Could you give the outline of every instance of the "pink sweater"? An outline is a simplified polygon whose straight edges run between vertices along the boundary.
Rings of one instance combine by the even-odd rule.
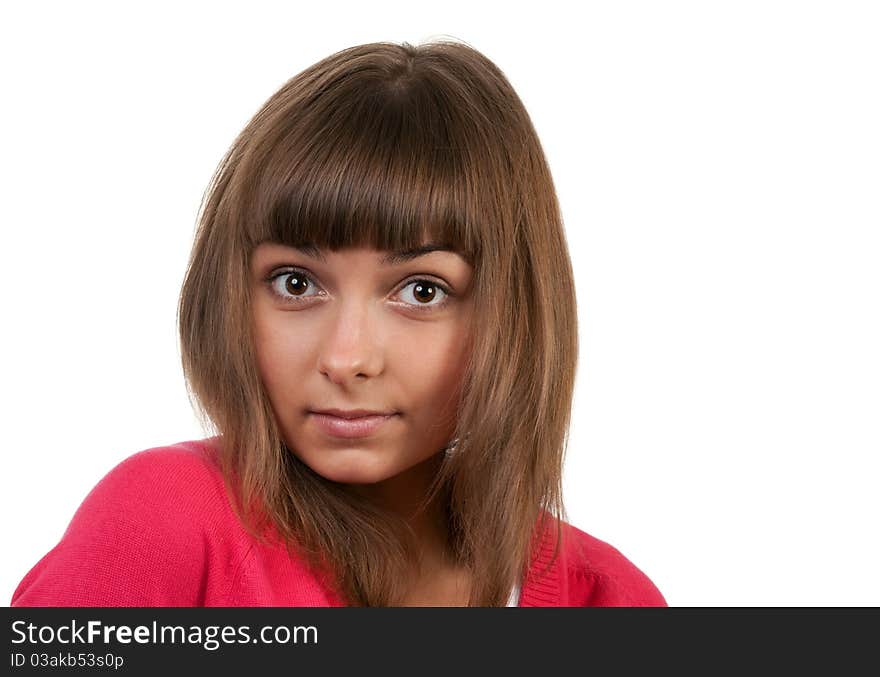
[[[343,601],[299,559],[290,557],[282,544],[261,545],[246,533],[231,508],[221,475],[213,460],[212,438],[143,450],[118,463],[87,495],[58,544],[33,566],[14,591],[10,606],[116,607],[227,606],[345,606]],[[552,541],[546,538],[520,591],[519,606],[666,606],[664,598],[651,581],[615,548],[565,523],[565,545],[550,571],[539,575],[552,553]],[[574,546],[582,545],[587,557],[576,557]]]

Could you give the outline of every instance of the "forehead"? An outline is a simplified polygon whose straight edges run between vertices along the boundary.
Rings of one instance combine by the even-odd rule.
[[[401,264],[425,256],[432,255],[436,258],[442,257],[459,259],[467,263],[463,255],[447,245],[433,242],[429,242],[417,247],[395,250],[374,249],[369,247],[355,246],[343,248],[335,251],[363,252],[374,255],[378,264],[384,267],[388,267]],[[265,256],[283,255],[293,253],[299,253],[316,259],[327,264],[326,252],[314,243],[308,242],[293,246],[269,241],[259,244],[254,251],[253,255],[255,259]]]

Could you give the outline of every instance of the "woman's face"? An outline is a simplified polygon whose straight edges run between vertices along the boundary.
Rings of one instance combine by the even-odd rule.
[[[301,249],[268,242],[257,246],[251,260],[253,315],[258,367],[286,445],[309,467],[328,480],[352,484],[374,484],[399,476],[443,450],[454,433],[456,406],[470,344],[472,267],[456,253],[442,249],[399,261],[382,261],[392,252],[362,248],[334,251],[305,247]],[[362,416],[346,422],[335,416],[320,416],[318,410],[394,412],[372,429]]]

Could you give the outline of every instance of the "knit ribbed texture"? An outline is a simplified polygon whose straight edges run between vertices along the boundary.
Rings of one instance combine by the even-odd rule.
[[[340,606],[344,604],[300,558],[290,556],[281,543],[259,544],[245,531],[232,510],[220,471],[214,460],[214,437],[144,450],[125,459],[104,476],[82,502],[58,544],[34,565],[14,591],[10,606],[114,607],[239,606]],[[531,566],[519,593],[519,606],[664,606],[666,601],[651,581],[616,549],[564,522],[560,554],[548,569],[555,542],[555,529],[547,529],[541,538]]]
[[[560,564],[565,568],[566,564],[559,561],[563,553],[559,553],[556,560],[551,563],[554,548],[555,538],[548,527],[538,545],[537,552],[534,558],[521,591],[519,606],[524,607],[567,606],[564,599],[560,575]]]

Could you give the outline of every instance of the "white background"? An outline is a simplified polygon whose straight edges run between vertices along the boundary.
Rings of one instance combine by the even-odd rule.
[[[0,596],[5,605],[27,570],[56,543],[84,495],[117,462],[139,450],[203,436],[187,401],[178,358],[175,311],[201,196],[218,161],[244,123],[283,82],[319,59],[347,46],[380,40],[417,42],[444,36],[465,40],[504,70],[532,116],[557,184],[576,274],[581,354],[565,480],[571,522],[620,549],[653,579],[672,605],[879,605],[880,558],[877,527],[880,414],[880,12],[871,2],[617,2],[600,3],[321,3],[317,10],[300,3],[33,3],[4,8],[0,21],[2,168],[2,458]]]

